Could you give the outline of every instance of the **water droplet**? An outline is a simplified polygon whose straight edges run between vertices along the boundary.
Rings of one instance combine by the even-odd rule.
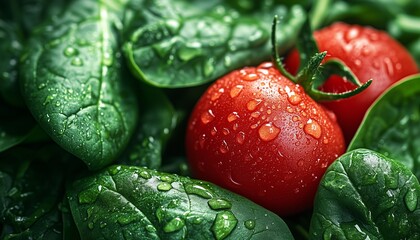
[[[211,97],[211,101],[214,101],[220,98],[220,97],[224,92],[224,88],[220,88],[217,92],[216,90]]]
[[[225,154],[226,153],[230,150],[229,149],[226,141],[224,140],[223,140],[219,149],[221,153]]]
[[[254,229],[256,224],[255,221],[256,220],[248,220],[244,222],[245,227],[250,230]]]
[[[173,178],[169,176],[164,175],[166,176],[162,176],[161,175],[160,180],[164,182],[171,183],[175,180],[171,179]]]
[[[183,61],[188,61],[192,59],[201,55],[203,54],[201,44],[202,43],[196,42],[192,44],[189,45],[191,46],[185,46],[180,48],[178,54],[179,58]]]
[[[356,59],[354,62],[354,64],[358,67],[359,67],[363,64],[362,63],[360,59]]]
[[[262,114],[258,111],[251,113],[251,117],[256,118],[257,118]]]
[[[116,175],[121,170],[121,166],[112,166],[108,171],[111,176]]]
[[[345,33],[344,37],[345,41],[350,42],[354,39],[359,35],[359,30],[356,28],[351,28],[350,30]]]
[[[230,130],[227,128],[223,128],[222,132],[225,136],[230,134]]]
[[[149,224],[150,225],[146,225],[145,227],[145,230],[150,233],[153,233],[157,231],[155,227],[154,226]]]
[[[191,194],[193,194],[201,197],[206,199],[210,199],[214,196],[213,195],[210,190],[201,185],[193,184],[187,184],[186,183],[185,188],[186,193]]]
[[[260,77],[255,73],[251,73],[247,74],[242,77],[244,79],[242,80],[249,81],[254,81],[258,79]]]
[[[211,109],[210,109],[206,111],[201,114],[201,121],[203,124],[207,124],[212,121],[215,117],[215,116],[212,111]]]
[[[232,88],[230,92],[230,96],[233,98],[237,97],[241,92],[244,86],[242,85],[236,85],[236,86]]]
[[[215,127],[214,126],[212,130],[211,128],[211,135],[214,136],[217,134],[217,128]]]
[[[238,132],[236,136],[236,139],[239,144],[243,144],[245,140],[245,133],[241,131],[242,132]]]
[[[170,183],[166,182],[162,182],[157,185],[157,189],[160,191],[168,191],[172,189],[172,185]]]
[[[238,119],[239,117],[239,116],[237,112],[233,112],[229,114],[227,118],[228,122],[232,122]]]
[[[151,177],[150,173],[148,171],[144,170],[139,172],[140,177],[142,177],[144,179],[150,179]]]
[[[83,66],[83,60],[81,58],[77,57],[76,57],[72,59],[71,64],[71,65],[76,66]]]
[[[224,64],[226,68],[227,66],[227,68],[231,66],[232,62],[231,57],[227,55],[224,57]]]
[[[217,214],[211,229],[216,239],[223,239],[227,237],[235,228],[237,224],[238,221],[231,211],[224,211]]]
[[[103,56],[103,64],[107,66],[111,66],[113,63],[113,57],[111,53],[107,52],[105,52]]]
[[[100,228],[104,228],[108,225],[107,224],[106,222],[100,222]]]
[[[185,224],[184,220],[178,217],[171,219],[165,226],[164,225],[163,231],[167,233],[175,232],[180,230],[181,229],[185,226]]]
[[[405,204],[408,210],[412,212],[412,211],[416,210],[418,202],[418,197],[417,193],[415,189],[409,189],[407,193],[405,194],[404,199]]]
[[[211,58],[207,61],[206,62],[204,66],[204,76],[207,77],[211,76],[213,74],[214,70],[214,59]]]
[[[391,59],[387,57],[385,58],[383,59],[385,60],[383,60],[385,64],[386,70],[389,76],[393,76],[395,72],[394,70],[394,66]]]
[[[362,55],[367,56],[369,56],[371,54],[371,50],[369,46],[364,46],[362,49]]]
[[[232,206],[231,202],[228,201],[224,199],[218,198],[213,198],[208,201],[208,203],[209,207],[214,210],[230,209]]]
[[[322,133],[321,126],[315,121],[311,119],[309,119],[305,125],[304,128],[305,133],[317,139],[320,138],[320,137]]]
[[[100,193],[100,190],[96,188],[90,188],[88,189],[83,191],[79,193],[79,203],[82,204],[89,204],[94,203],[97,199]]]
[[[303,160],[299,160],[297,164],[299,167],[302,167],[304,163]]]
[[[78,53],[78,52],[75,48],[71,47],[67,47],[64,51],[64,55],[67,57],[71,57],[77,55]]]
[[[192,219],[192,223],[198,225],[196,224],[201,224],[203,222],[203,218],[199,217],[195,217]]]
[[[93,222],[89,222],[88,224],[88,228],[91,230],[93,230],[94,226],[94,223]]]
[[[276,138],[280,132],[280,129],[275,126],[274,125],[274,124],[270,122],[261,126],[258,131],[260,139],[264,141],[270,141]]]
[[[247,104],[247,109],[250,111],[254,111],[257,107],[262,101],[261,99],[254,99],[250,101]]]
[[[300,96],[298,95],[287,86],[286,85],[285,90],[288,96],[288,101],[293,105],[298,105],[302,100]]]
[[[372,65],[373,67],[374,68],[379,70],[381,66],[379,62],[375,60],[374,60]]]

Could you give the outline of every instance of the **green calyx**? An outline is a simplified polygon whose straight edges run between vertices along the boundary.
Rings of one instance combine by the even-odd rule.
[[[278,20],[277,14],[273,20],[271,39],[272,45],[272,56],[275,65],[282,75],[294,82],[302,86],[307,94],[316,101],[329,101],[347,98],[355,95],[363,91],[371,84],[372,80],[368,80],[366,83],[362,84],[350,69],[339,59],[330,59],[324,62],[323,61],[327,53],[326,51],[320,53],[312,34],[312,30],[309,21],[306,20],[301,30],[297,46],[300,58],[300,64],[298,72],[295,76],[285,69],[277,50],[276,37],[276,28]],[[339,75],[357,86],[355,89],[339,93],[324,92],[318,89],[331,75]]]

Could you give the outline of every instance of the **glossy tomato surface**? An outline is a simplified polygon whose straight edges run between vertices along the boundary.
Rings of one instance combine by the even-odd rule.
[[[339,59],[347,65],[359,79],[363,83],[372,78],[372,83],[368,88],[358,95],[346,99],[322,103],[328,108],[334,112],[341,127],[347,143],[352,139],[368,108],[379,95],[392,84],[406,76],[417,73],[418,69],[414,60],[407,50],[399,43],[391,37],[385,32],[365,26],[351,25],[339,22],[315,32],[314,37],[320,51],[328,51],[325,60],[336,58]],[[329,92],[344,92],[355,88],[355,86],[339,76],[331,76],[322,87],[322,90]],[[293,51],[286,59],[286,68],[294,74],[299,66],[299,57],[297,51]]]
[[[207,90],[198,102],[191,115],[186,136],[187,155],[194,177],[210,181],[242,195],[283,216],[293,214],[310,208],[319,182],[327,166],[345,151],[345,147],[343,135],[331,112],[327,111],[305,94],[302,88],[284,77],[268,62],[256,67],[251,67],[234,71],[218,80]]]

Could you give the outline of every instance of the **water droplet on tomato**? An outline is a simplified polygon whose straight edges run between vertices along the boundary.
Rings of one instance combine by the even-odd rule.
[[[223,128],[222,132],[225,136],[229,134],[230,132],[228,128]]]
[[[238,119],[239,117],[239,116],[237,112],[233,112],[229,114],[227,118],[228,122],[232,122]]]
[[[219,149],[221,153],[225,154],[226,153],[230,150],[229,149],[226,141],[224,140],[223,140]]]
[[[271,68],[273,67],[273,63],[271,62],[265,62],[261,63],[258,67],[258,68],[267,69]]]
[[[250,73],[246,75],[245,74],[242,78],[244,79],[242,80],[249,81],[254,81],[258,79],[259,78],[257,74],[255,73]]]
[[[374,67],[372,68],[379,69],[380,69],[380,63],[378,61],[374,60],[372,66]]]
[[[256,118],[257,118],[262,114],[258,111],[251,113],[251,117]]]
[[[289,106],[287,106],[286,109],[287,112],[292,113],[294,112],[293,108]]]
[[[354,62],[354,64],[358,67],[359,67],[363,64],[362,63],[360,59],[356,59]]]
[[[244,86],[242,85],[236,85],[236,86],[232,88],[230,92],[230,96],[233,98],[237,97],[241,92]]]
[[[299,167],[302,167],[304,163],[303,160],[299,160],[297,164]]]
[[[257,107],[262,101],[261,99],[252,99],[254,100],[250,100],[247,104],[247,109],[250,111],[254,111]]]
[[[242,132],[238,132],[236,136],[236,140],[239,144],[243,144],[245,140],[245,133],[241,131]]]
[[[237,130],[239,126],[238,123],[235,123],[232,128],[233,128],[234,132],[235,131]]]
[[[300,120],[299,116],[293,116],[292,119],[293,122],[296,122]]]
[[[211,135],[214,136],[217,134],[217,128],[215,127],[214,126],[212,130],[211,128]]]
[[[280,128],[277,128],[273,123],[269,122],[261,126],[258,131],[260,139],[264,141],[270,141],[274,139],[278,136],[280,132]]]
[[[359,34],[359,30],[356,28],[351,28],[350,30],[345,33],[344,37],[345,41],[349,43],[350,42],[356,38]]]
[[[385,60],[383,60],[385,64],[386,70],[389,76],[393,76],[395,72],[394,70],[394,66],[391,59],[387,57],[385,58],[383,59]]]
[[[362,55],[367,56],[369,56],[371,54],[371,50],[369,46],[366,46],[362,48]]]
[[[317,139],[321,137],[322,131],[321,126],[315,121],[311,119],[309,119],[305,125],[304,128],[304,132],[309,135]]]
[[[214,101],[220,98],[220,97],[224,92],[224,88],[220,88],[219,90],[214,92],[211,97],[211,101]]]
[[[206,111],[201,114],[201,120],[203,124],[207,124],[212,121],[215,117],[215,116],[212,111],[211,109],[210,109]]]
[[[200,137],[199,141],[199,145],[201,149],[203,149],[205,145],[206,137],[205,133],[204,135],[203,133]]]

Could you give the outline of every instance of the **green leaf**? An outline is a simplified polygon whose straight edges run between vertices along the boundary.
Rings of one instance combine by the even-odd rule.
[[[420,93],[420,75],[415,75],[406,78],[389,89],[378,98],[373,104],[368,111],[353,139],[349,145],[348,150],[352,150],[358,148],[369,148],[401,162],[405,165],[420,179],[420,141],[419,137],[420,133],[420,100],[418,97]]]
[[[114,165],[95,175],[74,182],[68,192],[68,197],[72,213],[82,238],[87,239],[286,239],[294,239],[283,220],[273,213],[240,196],[209,183],[138,167]]]
[[[248,65],[254,65],[266,60],[270,60],[271,52],[270,36],[272,19],[274,15],[278,15],[280,20],[278,38],[279,52],[283,53],[291,47],[305,18],[305,13],[299,5],[289,8],[275,3],[247,14],[239,12],[220,1],[215,0],[211,1],[197,0],[193,1],[175,0],[146,0],[144,1],[132,1],[133,5],[129,7],[130,11],[127,15],[127,27],[125,31],[126,41],[124,47],[124,52],[133,73],[140,79],[152,85],[168,88],[174,88],[200,85],[212,81],[233,70]]]
[[[90,169],[99,169],[115,160],[125,147],[134,131],[138,115],[136,97],[129,83],[130,78],[121,64],[122,59],[119,51],[118,32],[116,28],[119,24],[119,17],[124,6],[123,2],[106,0],[99,1],[93,0],[73,1],[62,15],[58,16],[48,24],[36,31],[30,40],[23,56],[23,63],[21,69],[23,95],[28,106],[35,118],[44,129],[58,144],[84,161]]]
[[[63,159],[63,152],[60,148],[53,146],[38,146],[33,149],[27,148],[17,148],[1,153],[0,170],[0,220],[4,225],[4,229],[0,236],[1,239],[48,239],[60,239],[62,234],[61,212],[58,208],[58,204],[62,199],[62,189],[64,182],[64,173],[66,169],[63,166],[63,162],[51,160]]]
[[[147,167],[153,169],[157,169],[161,166],[163,153],[167,142],[177,124],[178,115],[166,95],[159,89],[142,84],[138,92],[139,94],[139,101],[141,106],[139,118],[139,123],[135,133],[131,141],[122,156],[118,159],[118,164],[122,164]]]
[[[403,164],[368,149],[356,149],[345,154],[335,161],[327,170],[320,183],[315,199],[314,208],[310,228],[311,239],[420,239],[420,185],[418,180]]]

